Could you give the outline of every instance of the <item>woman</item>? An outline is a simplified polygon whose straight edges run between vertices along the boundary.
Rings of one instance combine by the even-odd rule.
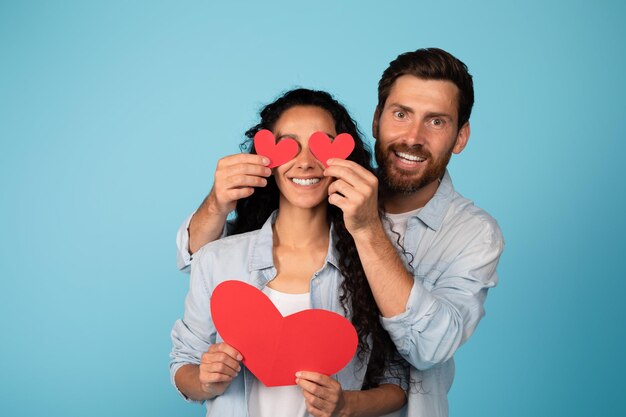
[[[300,150],[294,159],[276,168],[265,187],[259,188],[249,197],[238,201],[230,236],[205,246],[195,254],[192,266],[190,290],[185,303],[185,318],[176,322],[172,332],[173,344],[171,374],[176,387],[190,400],[207,400],[207,415],[264,417],[269,416],[305,416],[307,411],[314,416],[349,415],[380,415],[399,409],[405,402],[406,368],[396,354],[393,344],[379,322],[379,313],[368,285],[353,240],[344,225],[341,210],[328,203],[328,188],[333,179],[323,175],[324,166],[310,153],[307,140],[316,131],[323,131],[332,138],[341,133],[350,133],[355,140],[355,149],[348,158],[370,169],[371,154],[365,147],[354,122],[343,106],[325,92],[297,89],[286,93],[261,111],[261,122],[246,133],[250,141],[260,129],[270,129],[277,139],[291,138],[298,142]],[[335,378],[312,372],[298,372],[295,386],[267,388],[240,364],[241,354],[220,339],[210,319],[209,300],[214,287],[227,279],[239,279],[256,286],[268,295],[284,316],[308,308],[324,308],[349,317],[357,331],[359,343],[355,357]]]

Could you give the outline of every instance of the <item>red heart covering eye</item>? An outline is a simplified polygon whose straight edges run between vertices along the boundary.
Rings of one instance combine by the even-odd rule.
[[[282,165],[295,157],[299,151],[299,146],[297,142],[290,138],[286,138],[277,143],[275,138],[272,132],[263,128],[254,135],[254,144],[257,154],[265,156],[270,159],[269,169]]]
[[[337,135],[333,141],[323,132],[316,132],[309,138],[308,145],[310,150],[317,159],[326,167],[328,167],[327,160],[331,158],[337,158],[346,159],[354,149],[355,144],[354,140],[350,134],[344,133]]]
[[[284,317],[280,313],[268,297],[255,287],[240,281],[224,281],[215,288],[211,297],[211,315],[216,328],[223,340],[241,353],[246,367],[262,382],[268,387],[290,385],[295,385],[295,372],[305,370],[330,375],[337,373],[353,358],[358,344],[357,334],[351,323],[341,315],[323,309],[309,309]]]

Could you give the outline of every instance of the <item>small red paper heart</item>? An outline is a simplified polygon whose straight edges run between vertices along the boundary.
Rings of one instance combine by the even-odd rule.
[[[282,165],[295,157],[299,150],[299,145],[294,139],[288,138],[283,139],[277,143],[275,138],[272,132],[263,128],[257,132],[254,137],[254,144],[257,154],[265,156],[270,159],[269,169]]]
[[[211,297],[211,315],[216,328],[224,341],[239,351],[243,357],[243,363],[259,380],[269,387],[276,386],[295,385],[295,372],[300,371],[313,371],[328,375],[336,374],[354,357],[358,342],[356,331],[350,322],[342,316],[330,311],[319,309],[309,309],[284,317],[280,313],[268,297],[255,287],[240,281],[224,281],[215,288]]]
[[[309,148],[315,157],[326,167],[328,167],[327,162],[329,158],[337,158],[346,159],[354,149],[355,144],[354,140],[350,134],[344,133],[337,135],[333,141],[323,132],[315,132],[309,139],[308,144]]]

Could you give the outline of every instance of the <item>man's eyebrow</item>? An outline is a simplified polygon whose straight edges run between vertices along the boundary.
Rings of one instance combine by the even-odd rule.
[[[389,107],[393,107],[398,108],[405,112],[410,113],[414,113],[413,109],[407,106],[403,105],[399,103],[391,103]]]
[[[442,112],[430,112],[425,115],[430,118],[434,117],[445,118],[451,120],[453,120],[453,118],[450,114]]]

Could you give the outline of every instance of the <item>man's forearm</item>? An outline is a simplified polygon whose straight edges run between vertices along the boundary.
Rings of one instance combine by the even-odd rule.
[[[208,195],[191,219],[189,226],[189,251],[192,255],[203,246],[208,243],[218,239],[221,235],[227,218],[227,214],[217,212],[212,206],[210,200],[212,195]]]
[[[381,224],[377,225],[353,236],[363,267],[376,302],[381,312],[384,317],[393,317],[405,311],[410,292],[414,283],[413,277],[406,269],[395,248],[389,240]]]
[[[339,414],[342,417],[372,417],[387,414],[401,408],[406,402],[406,395],[404,391],[396,385],[390,384],[381,384],[379,387],[361,391],[345,391],[346,405],[344,412]]]

